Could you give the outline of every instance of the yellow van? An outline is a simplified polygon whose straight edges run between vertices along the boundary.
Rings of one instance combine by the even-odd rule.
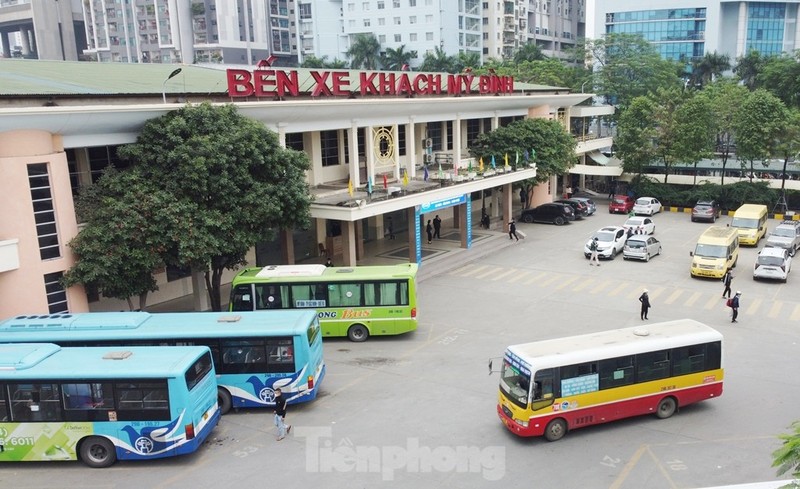
[[[739,234],[739,240],[742,245],[748,245],[757,246],[759,241],[766,235],[767,225],[766,223],[768,215],[767,206],[755,204],[744,204],[735,211],[732,222],[730,226],[737,229]]]
[[[739,235],[737,229],[727,227],[711,226],[699,237],[694,251],[689,253],[692,257],[691,272],[691,277],[709,277],[720,278],[730,269],[735,267],[739,257]]]

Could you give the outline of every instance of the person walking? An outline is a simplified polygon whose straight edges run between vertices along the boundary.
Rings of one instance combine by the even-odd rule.
[[[328,267],[333,267],[333,263],[331,258],[329,257],[328,257],[325,263],[325,266]]]
[[[434,233],[433,237],[437,239],[441,239],[440,233],[441,227],[441,223],[442,221],[438,215],[436,215],[433,221]]]
[[[565,190],[567,198],[572,198],[573,192],[572,186],[570,185],[568,185]]]
[[[432,221],[428,219],[426,227],[427,241],[429,245],[432,241],[433,237],[433,228],[431,222]]]
[[[291,429],[291,425],[286,425],[285,421],[286,413],[286,400],[280,389],[275,389],[275,396],[274,400],[275,404],[275,424],[278,429],[278,436],[277,440],[280,441],[285,438],[286,434],[290,433]]]
[[[516,232],[516,226],[514,218],[513,217],[509,223],[509,239],[516,239],[516,241],[519,241],[519,239]]]
[[[594,237],[590,243],[589,248],[591,254],[589,262],[590,266],[595,265],[600,266],[598,254],[598,238]]]
[[[640,316],[642,320],[648,320],[648,311],[651,306],[649,299],[648,290],[643,288],[643,292],[639,299],[641,306],[641,312]]]
[[[388,216],[387,220],[388,224],[387,223],[389,239],[394,240],[395,238],[393,224],[392,218]]]
[[[522,209],[527,209],[527,199],[528,195],[526,190],[523,186],[520,190],[519,195],[520,196]]]
[[[730,301],[730,306],[732,310],[732,323],[737,323],[738,312],[739,306],[740,308],[740,303],[739,299],[741,295],[741,291],[737,291],[733,298]]]
[[[722,278],[722,281],[724,285],[724,289],[722,294],[722,298],[731,298],[731,284],[733,276],[731,270],[728,270]]]

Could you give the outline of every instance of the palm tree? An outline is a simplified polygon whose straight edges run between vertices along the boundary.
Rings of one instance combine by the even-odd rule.
[[[350,59],[350,66],[353,70],[362,68],[368,70],[374,70],[378,68],[380,56],[380,44],[374,34],[357,34],[352,41],[351,45],[346,54]]]
[[[408,65],[415,54],[413,51],[405,51],[405,45],[402,45],[398,48],[387,48],[385,53],[381,57],[381,64],[384,70],[398,71],[401,70],[404,65]]]
[[[716,51],[712,53],[707,53],[700,59],[692,62],[692,74],[690,80],[694,86],[704,86],[713,81],[731,68],[730,59],[729,55],[719,54]]]
[[[447,55],[445,51],[440,47],[436,47],[433,53],[429,52],[425,54],[420,70],[422,71],[435,72],[443,72],[454,73],[456,72],[455,68],[456,58],[452,56]]]
[[[765,61],[758,51],[751,50],[745,56],[737,58],[737,64],[734,68],[734,72],[748,89],[753,90],[757,87],[757,76],[762,71]]]
[[[481,66],[481,56],[476,52],[460,52],[455,59],[455,62],[453,67],[455,73],[459,73],[463,71],[467,68],[476,69]]]
[[[320,59],[313,55],[308,55],[303,61],[300,65],[301,68],[305,68],[320,69],[326,67],[327,59],[327,55],[323,56]]]
[[[778,436],[783,440],[783,446],[777,450],[773,452],[773,467],[778,467],[778,476],[791,472],[796,479],[800,478],[800,422],[796,422],[791,426],[794,430],[794,434],[783,434]],[[797,487],[797,480],[794,485],[790,484],[782,487]]]
[[[546,59],[541,50],[535,43],[526,43],[514,52],[513,61],[515,64],[519,64],[525,61],[537,61]]]

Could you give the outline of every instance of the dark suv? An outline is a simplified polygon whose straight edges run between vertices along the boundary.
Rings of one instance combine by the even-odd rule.
[[[575,219],[575,214],[573,209],[569,204],[555,203],[546,203],[534,208],[524,210],[521,215],[520,220],[527,223],[540,222],[552,223],[556,225],[562,225]]]
[[[554,201],[556,203],[560,203],[569,205],[573,208],[576,218],[577,219],[581,219],[585,216],[589,215],[589,211],[588,207],[586,203],[578,200],[570,198],[571,199],[562,199]]]
[[[708,200],[704,201],[698,201],[692,209],[691,216],[691,221],[695,222],[699,220],[714,222],[721,216],[721,210],[719,204],[716,200]]]

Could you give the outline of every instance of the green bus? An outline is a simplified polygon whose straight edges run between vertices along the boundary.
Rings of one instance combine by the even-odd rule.
[[[232,282],[230,311],[246,311],[270,309],[316,309],[319,318],[323,337],[346,337],[355,342],[366,341],[370,335],[397,335],[417,329],[416,285],[417,265],[412,262],[388,266],[330,267],[323,265],[281,265],[247,268],[237,274]]]

